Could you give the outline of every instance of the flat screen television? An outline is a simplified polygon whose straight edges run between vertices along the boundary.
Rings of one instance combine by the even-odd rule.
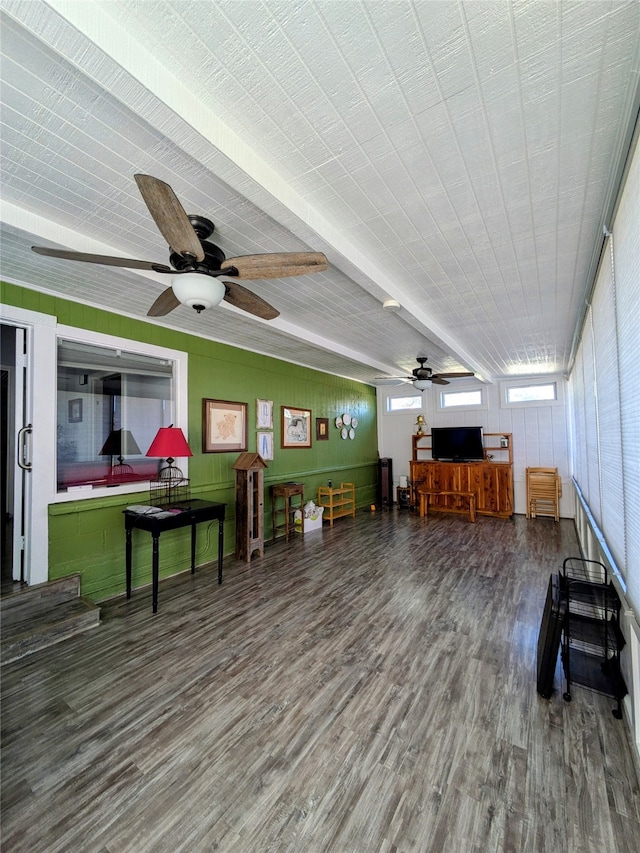
[[[431,429],[432,449],[432,459],[444,461],[484,461],[483,431],[481,427],[474,427],[462,426],[460,427],[435,427]]]

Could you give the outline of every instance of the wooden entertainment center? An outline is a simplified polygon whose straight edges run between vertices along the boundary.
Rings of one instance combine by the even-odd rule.
[[[422,487],[435,492],[471,492],[475,493],[477,514],[504,518],[512,517],[513,511],[513,476],[512,435],[508,433],[484,433],[484,446],[485,460],[472,462],[444,461],[420,458],[419,453],[431,452],[430,435],[412,435],[412,458],[409,463],[410,473],[411,506],[415,509],[419,504],[418,488]],[[434,495],[430,503],[432,509],[443,511],[455,511],[456,503],[453,495]]]

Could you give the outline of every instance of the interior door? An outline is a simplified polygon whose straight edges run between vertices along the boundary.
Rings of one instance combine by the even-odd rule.
[[[31,441],[32,425],[28,420],[27,401],[27,363],[26,330],[22,328],[15,328],[15,363],[13,396],[14,418],[14,448],[13,519],[12,576],[14,581],[25,582],[27,572],[29,538],[26,533],[30,528],[30,499],[32,483]]]
[[[12,306],[0,305],[1,331],[2,372],[6,377],[6,389],[3,385],[3,402],[6,412],[6,438],[2,443],[2,487],[4,492],[6,516],[3,533],[2,582],[21,581],[31,586],[48,580],[48,506],[53,500],[55,477],[55,436],[56,318]]]

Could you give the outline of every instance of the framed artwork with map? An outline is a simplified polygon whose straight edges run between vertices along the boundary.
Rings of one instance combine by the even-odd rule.
[[[203,403],[203,453],[210,453],[247,451],[247,403],[210,399],[204,398]]]

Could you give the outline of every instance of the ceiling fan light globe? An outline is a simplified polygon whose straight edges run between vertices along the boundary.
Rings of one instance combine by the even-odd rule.
[[[225,296],[226,290],[224,283],[212,276],[201,273],[189,273],[175,276],[172,281],[172,288],[177,299],[183,304],[195,309],[198,313],[202,310],[219,305]]]
[[[425,390],[431,387],[432,383],[431,379],[418,379],[413,381],[413,387],[418,390],[421,391]]]

